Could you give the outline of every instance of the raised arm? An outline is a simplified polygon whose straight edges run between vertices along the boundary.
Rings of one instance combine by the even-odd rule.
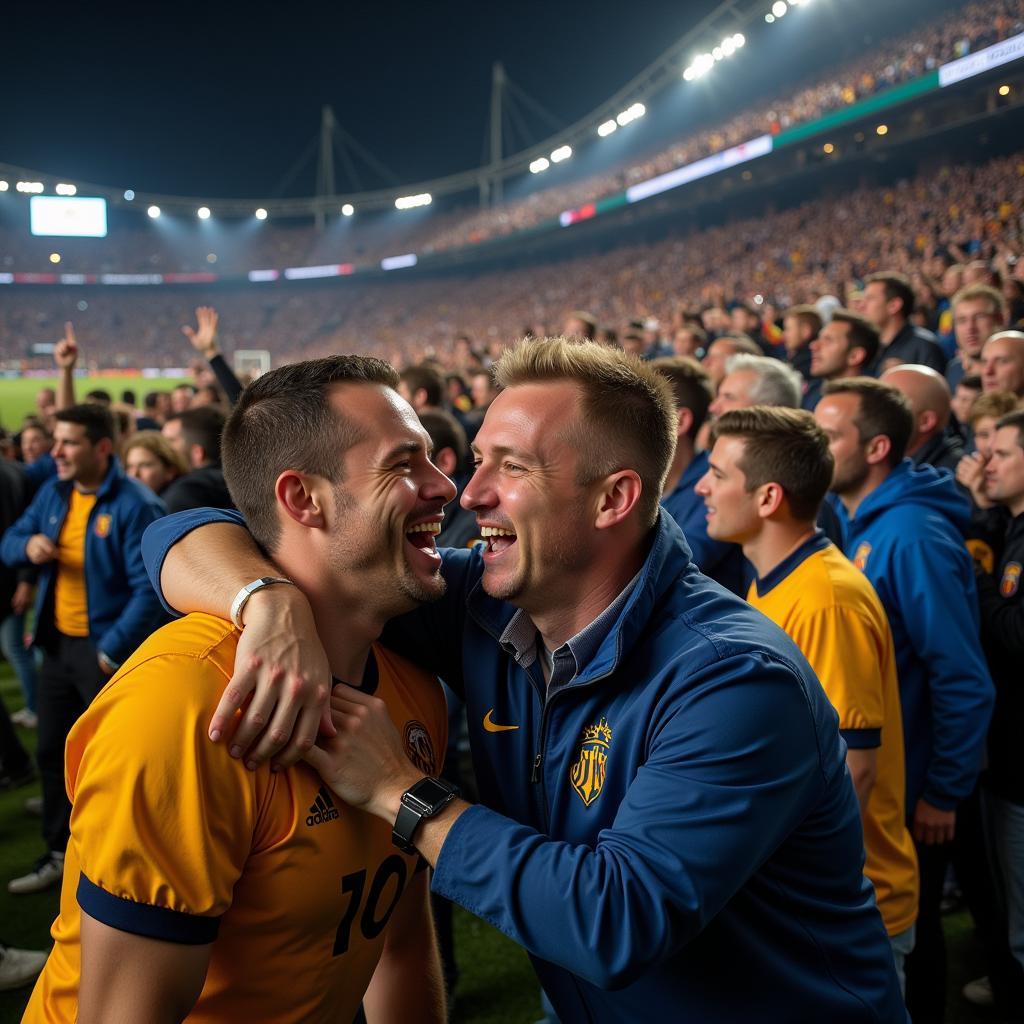
[[[245,756],[247,765],[254,766],[273,756],[278,764],[291,765],[313,744],[319,728],[333,735],[327,705],[331,676],[309,604],[297,587],[271,586],[253,594],[243,609],[244,628],[236,653],[235,671],[211,721],[209,735],[214,741],[230,736],[232,757]],[[229,619],[232,600],[243,586],[263,576],[281,576],[280,570],[256,546],[238,513],[205,509],[163,518],[148,528],[143,539],[143,554],[151,580],[169,610],[183,612],[199,611]],[[235,715],[251,694],[251,701],[235,728],[231,728]]]
[[[212,307],[197,307],[196,312],[197,327],[193,329],[189,324],[182,327],[182,331],[189,340],[194,349],[206,359],[225,393],[230,404],[235,405],[242,390],[241,383],[228,365],[220,351],[217,338],[218,312]]]
[[[57,410],[73,406],[76,402],[74,391],[74,369],[78,359],[79,351],[72,322],[65,322],[64,336],[56,345],[54,349],[54,359],[59,372],[56,399]]]

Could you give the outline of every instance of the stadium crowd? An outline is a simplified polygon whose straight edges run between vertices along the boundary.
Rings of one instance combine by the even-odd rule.
[[[255,233],[248,224],[221,231],[213,240],[179,232],[167,236],[154,229],[117,229],[116,242],[99,248],[91,240],[61,239],[61,265],[56,269],[48,260],[55,247],[51,240],[32,238],[20,230],[0,227],[0,271],[91,273],[196,273],[211,271],[224,275],[244,275],[248,270],[349,262],[376,262],[387,256],[411,251],[426,254],[467,246],[520,231],[665,172],[765,134],[778,134],[919,76],[947,62],[1024,31],[1024,0],[977,0],[941,18],[931,20],[899,39],[865,42],[865,52],[792,93],[744,109],[731,118],[719,119],[664,149],[571,184],[542,188],[484,210],[451,209],[411,221],[391,216],[343,223],[344,229],[323,233],[310,226],[267,225]]]
[[[479,350],[499,350],[502,339],[556,331],[569,308],[588,308],[603,329],[625,335],[632,320],[656,320],[665,335],[699,312],[706,330],[718,332],[724,309],[736,302],[751,303],[760,295],[762,319],[776,319],[780,310],[827,295],[855,305],[859,279],[876,270],[891,269],[909,275],[915,288],[917,318],[951,344],[948,300],[964,280],[989,279],[988,264],[997,272],[1015,321],[1021,314],[1024,243],[1024,152],[976,166],[965,162],[889,187],[869,188],[645,245],[626,246],[560,263],[556,274],[545,264],[446,279],[347,281],[316,287],[293,284],[208,293],[221,312],[224,349],[266,349],[282,360],[352,350],[371,352],[401,367],[430,356],[457,370],[463,359],[453,339],[466,335]],[[67,320],[75,321],[91,369],[185,366],[191,353],[179,332],[196,294],[179,290],[35,289],[8,292],[0,312],[0,369],[46,369],[50,357],[25,358],[33,343],[55,341]]]

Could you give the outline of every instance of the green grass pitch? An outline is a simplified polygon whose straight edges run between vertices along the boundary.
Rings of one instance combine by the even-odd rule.
[[[0,425],[12,432],[19,430],[25,415],[35,412],[35,401],[37,393],[44,387],[56,387],[57,378],[0,378]],[[137,399],[141,403],[143,394],[148,391],[169,390],[183,382],[183,378],[145,378],[138,376],[121,375],[75,379],[76,397],[81,398],[90,390],[101,388],[108,390],[117,401],[122,390],[130,388],[136,392]]]

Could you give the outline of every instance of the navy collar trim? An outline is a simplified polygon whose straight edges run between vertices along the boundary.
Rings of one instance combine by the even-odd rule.
[[[377,690],[379,683],[379,670],[375,652],[371,646],[361,684],[357,685],[332,675],[332,688],[341,682],[367,695],[373,695]]]
[[[757,596],[762,598],[786,578],[808,558],[812,555],[827,548],[831,542],[823,532],[816,530],[814,534],[805,541],[762,578],[758,577],[754,580]]]

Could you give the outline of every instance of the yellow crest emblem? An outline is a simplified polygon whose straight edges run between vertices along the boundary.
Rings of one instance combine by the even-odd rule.
[[[863,572],[866,567],[866,563],[872,549],[870,544],[865,541],[860,544],[857,549],[852,560],[854,565]]]
[[[992,548],[982,540],[972,538],[966,541],[967,548],[970,553],[975,564],[975,568],[987,574],[992,574],[994,570],[995,558]]]
[[[590,806],[601,793],[605,781],[607,764],[612,736],[612,731],[603,716],[597,725],[589,726],[584,729],[577,760],[571,771],[571,786],[586,806]]]
[[[113,517],[109,514],[101,514],[96,517],[94,530],[97,537],[104,538],[109,535]]]
[[[1000,592],[1003,597],[1008,598],[1013,597],[1016,593],[1019,586],[1022,569],[1021,564],[1016,562],[1010,562],[1005,567],[1000,586]]]

